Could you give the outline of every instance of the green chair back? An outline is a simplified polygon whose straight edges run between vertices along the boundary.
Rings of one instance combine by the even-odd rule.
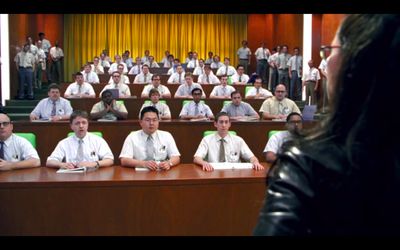
[[[223,101],[223,107],[224,107],[232,102],[233,101],[228,100],[224,100],[226,101]]]
[[[271,136],[278,132],[284,131],[286,130],[270,130],[267,134],[268,138],[271,138]]]
[[[245,97],[247,95],[248,91],[252,88],[254,87],[252,86],[246,86],[245,89]]]
[[[103,138],[103,136],[102,132],[96,131],[92,131],[94,132],[88,132],[90,133],[98,136]],[[68,135],[68,137],[74,135],[74,132],[69,132]]]
[[[183,106],[192,101],[193,100],[184,100],[182,106]],[[199,102],[204,104],[205,103],[204,100],[199,100],[201,101]]]
[[[116,103],[119,104],[123,104],[124,106],[124,100],[116,100]]]
[[[151,102],[151,100],[145,100],[144,104],[150,104]],[[166,104],[166,100],[159,100],[159,104],[160,103]]]
[[[203,137],[204,137],[208,135],[213,134],[217,132],[216,130],[207,130],[203,132]],[[237,135],[237,132],[235,131],[228,131],[229,134],[233,135]]]
[[[36,135],[33,133],[13,133],[16,135],[22,137],[26,139],[31,143],[34,148],[36,148]]]

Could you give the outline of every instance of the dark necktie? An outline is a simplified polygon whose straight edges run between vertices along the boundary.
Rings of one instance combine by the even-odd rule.
[[[54,105],[52,107],[51,116],[55,116],[56,114],[56,101],[52,101],[52,105]]]
[[[239,82],[241,82],[241,75],[239,78]]]
[[[228,66],[226,66],[226,75],[228,75]]]
[[[0,159],[6,160],[4,158],[4,143],[5,145],[4,141],[0,141],[1,146],[0,147]]]
[[[226,141],[222,138],[221,140],[220,138],[220,143],[219,158],[219,162],[225,162],[225,156],[224,141]]]

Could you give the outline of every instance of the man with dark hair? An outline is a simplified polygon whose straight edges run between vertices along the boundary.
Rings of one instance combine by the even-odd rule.
[[[260,117],[258,114],[251,105],[247,103],[242,101],[241,93],[239,91],[235,91],[231,93],[231,96],[232,102],[224,106],[221,111],[226,112],[229,116],[231,120],[254,119],[260,119]]]
[[[181,120],[182,119],[186,120],[197,119],[211,119],[215,118],[209,106],[204,103],[201,102],[202,93],[203,91],[199,88],[194,88],[191,93],[193,97],[193,101],[191,101],[187,103],[183,106],[179,116]]]
[[[167,86],[161,84],[161,79],[160,75],[155,73],[155,74],[152,75],[152,83],[147,85],[144,87],[142,92],[141,95],[142,98],[146,98],[150,97],[150,91],[153,89],[157,89],[159,93],[161,98],[171,98],[171,94],[170,91]]]
[[[160,97],[160,94],[158,90],[154,88],[152,89],[151,89],[149,94],[150,96],[150,102],[145,103],[143,104],[139,113],[139,117],[143,108],[147,107],[148,106],[152,106],[156,108],[158,110],[160,119],[163,120],[170,120],[171,118],[171,113],[169,108],[168,105],[159,101]]]
[[[240,137],[229,133],[229,129],[231,125],[230,119],[227,113],[221,112],[216,115],[214,125],[217,129],[217,133],[206,136],[203,138],[194,156],[194,163],[202,166],[202,169],[206,171],[212,171],[213,167],[209,163],[218,162],[226,162],[237,163],[242,158],[252,163],[255,170],[260,170],[264,169],[243,139]]]
[[[33,73],[35,69],[36,64],[36,60],[34,55],[30,51],[30,44],[26,43],[23,48],[23,50],[18,53],[15,58],[16,66],[18,73],[19,85],[19,89],[17,99],[22,100],[25,98],[30,100],[34,100],[33,91]],[[27,94],[25,97],[25,85],[27,85]]]
[[[40,159],[37,152],[30,142],[24,138],[13,134],[13,125],[10,119],[7,114],[0,113],[0,171],[4,171],[9,170],[26,168],[39,167],[40,165]]]
[[[114,121],[118,119],[123,120],[127,119],[128,113],[128,112],[125,106],[122,102],[117,102],[113,97],[112,93],[109,89],[104,91],[103,91],[101,95],[102,100],[94,105],[91,110],[90,115],[93,120],[101,119]]]
[[[302,129],[302,124],[303,120],[302,116],[298,113],[296,112],[292,112],[287,116],[286,125],[287,130],[285,131],[280,131],[272,135],[269,139],[264,150],[265,158],[266,156],[266,161],[271,163],[275,161],[277,153],[280,152],[283,143],[291,139],[293,135],[299,134],[299,133]]]
[[[74,131],[74,135],[68,137],[59,142],[53,152],[47,159],[46,166],[65,169],[71,169],[81,167],[85,167],[93,169],[96,169],[100,167],[112,166],[114,162],[114,156],[107,142],[100,136],[88,133],[89,117],[86,111],[75,110],[70,117],[70,128]]]
[[[84,81],[83,73],[79,72],[78,71],[75,75],[75,82],[69,85],[64,93],[64,97],[67,98],[95,98],[96,96],[93,86],[89,83]]]
[[[48,97],[41,100],[30,114],[30,119],[31,121],[40,119],[43,120],[55,121],[68,120],[73,110],[69,101],[61,97],[60,96],[60,87],[56,84],[51,84],[48,88]]]
[[[150,106],[145,108],[141,111],[140,118],[140,125],[143,129],[130,133],[127,137],[124,142],[120,157],[122,166],[140,168],[147,168],[151,170],[167,170],[180,163],[180,155],[174,139],[169,132],[158,130],[159,124],[159,115],[158,110],[154,107]]]

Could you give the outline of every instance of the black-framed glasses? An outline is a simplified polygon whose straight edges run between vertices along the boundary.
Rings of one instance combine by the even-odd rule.
[[[320,47],[320,56],[322,59],[326,59],[330,54],[332,50],[333,49],[337,48],[341,48],[341,46],[339,45],[324,45]]]

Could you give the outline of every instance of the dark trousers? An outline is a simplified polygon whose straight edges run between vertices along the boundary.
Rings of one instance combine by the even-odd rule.
[[[61,71],[61,61],[53,61],[51,65],[51,72],[52,78],[51,76],[52,81],[58,84],[62,83],[61,82],[61,76],[62,78]]]
[[[268,86],[269,72],[269,65],[267,60],[258,60],[257,63],[257,75],[261,77],[262,78],[262,82],[267,86]]]
[[[277,84],[281,84],[281,83],[285,85],[287,90],[289,86],[289,76],[288,69],[282,70],[284,69],[280,69],[278,70],[279,72],[279,83]]]
[[[302,90],[302,85],[301,80],[298,76],[298,75],[297,71],[291,71],[291,75],[289,93],[289,98],[293,100],[301,100]]]
[[[239,64],[243,65],[245,74],[249,74],[248,71],[248,62],[250,62],[246,59],[239,59]]]
[[[316,100],[316,93],[314,89],[316,84],[316,82],[312,81],[307,81],[305,85],[306,87],[306,105],[309,105],[309,102],[312,105],[316,105],[317,101]],[[310,100],[311,97],[311,102]]]
[[[272,70],[271,83],[271,87],[272,93],[274,93],[275,89],[279,82],[279,72],[277,68],[273,68]]]
[[[27,96],[29,97],[33,97],[33,85],[32,87],[33,81],[33,69],[31,68],[27,68],[19,67],[18,76],[19,74],[19,90],[18,97],[21,98],[21,99],[25,97],[25,84],[27,87]]]

